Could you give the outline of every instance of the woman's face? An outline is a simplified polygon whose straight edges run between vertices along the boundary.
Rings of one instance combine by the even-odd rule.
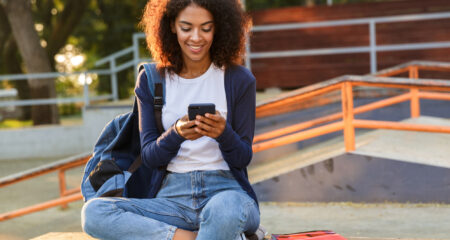
[[[184,62],[205,62],[205,64],[209,64],[211,60],[209,51],[213,41],[214,33],[214,26],[213,17],[209,11],[197,5],[192,3],[180,12],[176,19],[174,24],[172,24],[172,32],[177,35],[178,42],[181,48]]]

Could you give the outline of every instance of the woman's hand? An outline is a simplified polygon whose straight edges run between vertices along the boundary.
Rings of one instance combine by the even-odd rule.
[[[199,134],[210,137],[215,139],[216,138],[220,136],[223,132],[225,128],[226,124],[226,120],[222,117],[218,111],[214,114],[207,113],[203,116],[197,115],[195,121],[195,126],[194,130]]]
[[[195,122],[194,120],[190,121],[189,122],[188,115],[186,115],[184,116],[176,122],[176,127],[175,125],[178,134],[184,138],[188,140],[195,140],[201,137],[203,136],[197,132],[196,131],[194,127],[195,126]]]

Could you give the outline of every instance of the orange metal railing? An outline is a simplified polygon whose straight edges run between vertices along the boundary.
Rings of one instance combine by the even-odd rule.
[[[289,105],[335,91],[340,91],[342,106],[342,112],[329,115],[257,135],[254,139],[253,151],[257,152],[291,143],[305,140],[334,132],[343,130],[345,146],[348,152],[355,150],[355,128],[386,129],[450,133],[450,127],[396,122],[355,119],[355,115],[407,101],[411,101],[411,117],[420,117],[420,99],[450,100],[450,81],[426,79],[419,79],[419,70],[450,71],[450,64],[435,62],[420,62],[416,61],[381,71],[373,76],[344,76],[313,85],[294,91],[290,94],[258,105],[256,109],[257,118],[273,115],[281,108],[289,108]],[[89,160],[90,154],[83,154],[58,162],[23,173],[0,179],[0,188],[15,183],[54,171],[59,171],[60,198],[0,215],[0,222],[9,219],[56,206],[67,206],[68,203],[82,199],[79,187],[67,191],[65,181],[65,170],[83,165]],[[407,89],[408,92],[354,108],[353,97],[354,88],[359,86],[370,87],[395,88]],[[406,72],[410,73],[408,78],[393,78],[389,77]]]
[[[13,175],[0,179],[0,188],[26,180],[39,176],[57,171],[58,173],[60,196],[59,198],[24,208],[2,214],[0,214],[0,222],[27,214],[58,206],[66,208],[68,203],[82,199],[81,191],[80,187],[69,189],[66,188],[65,174],[66,170],[86,164],[91,155],[87,153],[72,157],[47,165],[42,166],[28,171]]]
[[[446,63],[428,62],[420,62],[416,61],[379,72],[376,76],[345,76],[307,87],[293,95],[267,103],[257,108],[256,112],[257,117],[266,116],[270,116],[271,111],[282,108],[290,103],[315,97],[338,90],[341,92],[342,112],[336,113],[258,135],[254,137],[253,151],[256,152],[316,137],[330,133],[342,130],[344,131],[344,136],[346,151],[355,151],[355,128],[390,129],[414,131],[420,131],[450,133],[450,127],[440,126],[402,123],[396,122],[366,120],[354,119],[354,115],[381,108],[409,100],[411,103],[411,118],[420,117],[420,99],[450,100],[450,94],[446,93],[425,91],[428,90],[450,92],[450,81],[426,79],[418,79],[419,75],[419,70],[450,71],[450,64]],[[403,94],[354,108],[353,103],[353,91],[355,86],[410,89],[408,93]],[[392,76],[409,71],[409,79],[401,78],[386,78],[386,76]],[[333,122],[325,125],[322,125],[328,122]],[[323,126],[314,127],[318,125]]]

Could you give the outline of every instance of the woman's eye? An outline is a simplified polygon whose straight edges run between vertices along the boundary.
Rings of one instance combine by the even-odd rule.
[[[182,31],[187,32],[191,30],[190,28],[181,28]]]
[[[203,29],[201,30],[205,32],[209,32],[213,29],[211,28],[209,28],[207,29]]]

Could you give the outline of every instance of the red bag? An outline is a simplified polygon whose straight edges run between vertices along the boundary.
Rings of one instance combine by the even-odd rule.
[[[332,231],[328,230],[318,230],[320,231],[315,231],[303,232],[288,234],[272,234],[271,236],[271,240],[347,240],[347,239]]]

